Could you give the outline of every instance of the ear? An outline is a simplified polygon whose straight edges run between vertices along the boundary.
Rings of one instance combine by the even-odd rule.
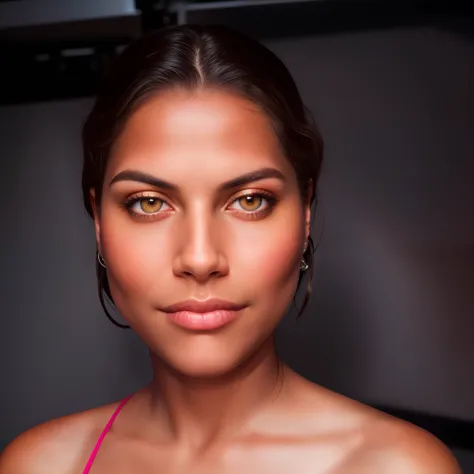
[[[101,245],[100,230],[100,223],[98,206],[96,198],[96,194],[95,189],[91,189],[90,192],[90,199],[91,205],[93,212],[94,224],[97,246],[97,250],[98,248],[99,253],[102,253]]]
[[[304,203],[304,208],[305,230],[305,240],[307,241],[311,231],[311,203],[313,195],[314,189],[312,180],[308,181],[308,185],[305,202]]]

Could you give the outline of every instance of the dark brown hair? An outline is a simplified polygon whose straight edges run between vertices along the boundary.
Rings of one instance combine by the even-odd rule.
[[[236,31],[220,26],[183,25],[164,28],[141,38],[129,46],[114,63],[101,82],[95,104],[83,128],[83,166],[82,183],[84,204],[89,215],[93,216],[89,190],[94,189],[99,213],[104,176],[111,148],[133,112],[149,98],[167,89],[179,87],[193,90],[210,87],[228,90],[255,103],[268,115],[283,152],[295,170],[302,199],[310,198],[312,206],[316,200],[316,191],[322,163],[323,145],[321,137],[302,101],[292,76],[279,58],[262,44]],[[108,317],[118,325],[109,314],[105,305],[103,291],[113,304],[105,269],[97,262],[97,271],[100,300]],[[310,296],[312,281],[313,244],[311,238],[304,257],[308,265],[308,287],[300,314],[306,306]]]

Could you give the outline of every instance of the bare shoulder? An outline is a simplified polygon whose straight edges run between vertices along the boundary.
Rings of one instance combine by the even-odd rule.
[[[2,452],[0,456],[0,474],[64,474],[81,472],[94,445],[108,419],[116,406],[116,402],[89,410],[58,418],[41,424],[26,431],[13,440]]]
[[[360,472],[356,469],[364,468],[366,472],[383,472],[387,474],[461,474],[461,470],[452,452],[437,438],[428,432],[414,425],[387,415],[381,414],[372,419],[364,429],[363,441],[358,449],[352,454],[349,461],[355,472]]]
[[[304,405],[316,407],[318,412],[325,415],[319,415],[315,425],[324,427],[324,431],[335,435],[334,440],[351,439],[336,472],[347,474],[357,473],[376,474],[382,473],[387,474],[461,474],[461,470],[451,451],[436,437],[415,425],[389,415],[371,407],[301,379],[295,379],[294,385],[298,390],[300,400],[307,400]]]

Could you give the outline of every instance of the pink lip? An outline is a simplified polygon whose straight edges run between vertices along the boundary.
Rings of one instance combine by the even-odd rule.
[[[225,301],[214,299],[204,301],[190,300],[178,303],[162,309],[168,316],[172,322],[184,328],[194,330],[211,330],[220,328],[228,324],[236,318],[238,314],[245,306]]]

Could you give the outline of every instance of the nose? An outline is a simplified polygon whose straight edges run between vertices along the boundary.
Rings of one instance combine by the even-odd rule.
[[[180,277],[191,278],[200,283],[204,283],[210,279],[225,276],[228,272],[228,262],[224,255],[218,248],[220,243],[223,239],[222,231],[220,232],[218,226],[213,224],[212,219],[201,215],[188,220],[180,231],[181,235],[178,237],[180,241],[180,249],[174,261],[173,270],[175,274]]]

